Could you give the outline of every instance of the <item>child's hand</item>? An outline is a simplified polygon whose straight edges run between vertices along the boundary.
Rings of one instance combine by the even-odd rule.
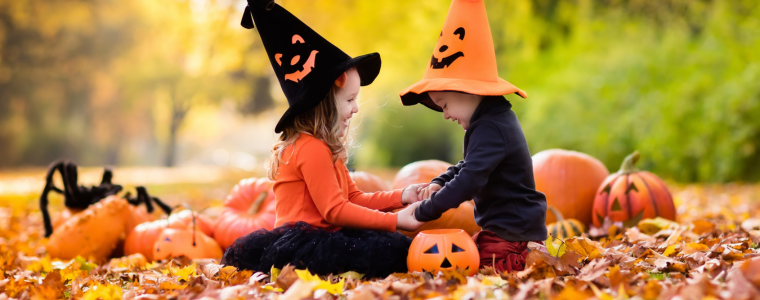
[[[403,191],[401,200],[402,204],[409,204],[422,200],[418,196],[419,191],[429,185],[428,183],[423,183],[425,184],[414,184],[410,185]]]
[[[432,183],[428,185],[428,186],[418,190],[418,198],[420,201],[426,199],[427,199],[431,196],[433,192],[436,192],[443,188],[439,185],[434,183]]]
[[[426,223],[417,221],[415,217],[414,218],[414,213],[415,209],[419,206],[420,202],[416,202],[397,212],[397,229],[401,230],[410,231],[415,231],[424,225]]]

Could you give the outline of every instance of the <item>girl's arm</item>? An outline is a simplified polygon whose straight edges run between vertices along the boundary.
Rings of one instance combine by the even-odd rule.
[[[344,163],[343,170],[347,177],[349,191],[348,195],[349,201],[358,205],[368,208],[383,211],[390,211],[405,206],[402,202],[402,194],[405,189],[399,189],[385,192],[367,193],[362,192],[356,187],[355,183],[348,174],[349,174]]]
[[[335,170],[331,152],[326,144],[314,142],[306,142],[298,153],[296,158],[297,166],[302,175],[308,190],[318,210],[328,223],[338,226],[351,228],[379,230],[394,232],[396,228],[397,217],[395,213],[386,213],[364,207],[351,202],[342,196],[342,191],[336,177],[333,173]]]

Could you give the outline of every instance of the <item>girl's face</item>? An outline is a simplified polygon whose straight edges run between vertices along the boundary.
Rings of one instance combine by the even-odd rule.
[[[351,69],[346,72],[347,77],[345,87],[337,89],[335,96],[335,100],[337,104],[340,126],[340,137],[344,136],[349,125],[349,121],[355,113],[358,113],[358,107],[356,99],[360,89],[360,78],[357,71],[355,69]]]
[[[483,97],[481,96],[457,92],[434,92],[432,91],[428,93],[433,102],[437,105],[442,108],[443,112],[444,118],[456,122],[462,126],[464,130],[467,130],[470,124],[470,119]]]

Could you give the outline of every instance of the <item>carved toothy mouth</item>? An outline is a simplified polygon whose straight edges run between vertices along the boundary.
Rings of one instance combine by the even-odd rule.
[[[449,56],[443,58],[439,60],[433,55],[431,58],[431,62],[430,64],[433,69],[442,69],[446,67],[448,67],[456,60],[460,57],[464,57],[464,56],[463,52],[459,51]]]

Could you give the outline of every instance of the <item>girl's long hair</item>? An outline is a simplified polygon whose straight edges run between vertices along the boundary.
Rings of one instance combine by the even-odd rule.
[[[334,85],[319,105],[312,109],[295,117],[291,123],[285,127],[271,151],[271,155],[269,162],[268,179],[275,181],[278,174],[279,164],[288,162],[282,160],[283,153],[287,147],[295,143],[299,136],[303,133],[309,134],[318,139],[326,143],[331,151],[333,160],[335,163],[338,159],[347,160],[348,131],[344,137],[340,138],[340,119],[335,96],[338,87]]]

